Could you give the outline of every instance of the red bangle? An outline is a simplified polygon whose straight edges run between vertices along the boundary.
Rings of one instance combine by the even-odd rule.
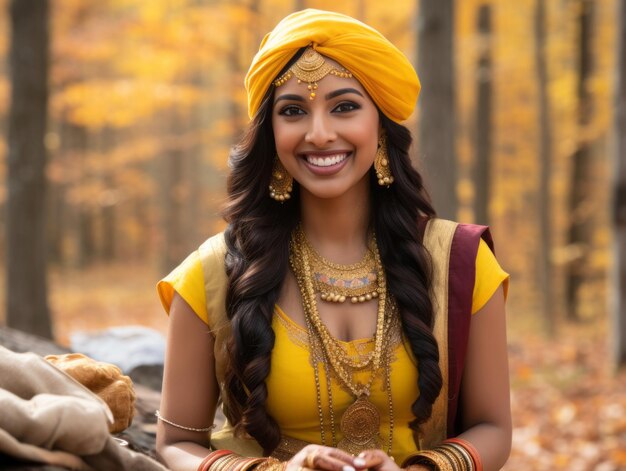
[[[197,471],[208,471],[212,464],[218,459],[225,456],[231,454],[235,454],[229,450],[217,450],[208,454],[198,466]]]
[[[443,441],[442,443],[453,443],[458,445],[464,448],[468,453],[471,457],[474,463],[474,467],[476,471],[483,471],[483,467],[481,459],[477,449],[468,441],[457,437],[455,438],[450,438]]]

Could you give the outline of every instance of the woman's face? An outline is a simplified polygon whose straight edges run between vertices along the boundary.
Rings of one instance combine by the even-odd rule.
[[[275,90],[272,114],[272,121],[277,153],[285,168],[301,186],[301,192],[307,192],[319,198],[337,198],[352,190],[366,189],[369,184],[368,172],[375,158],[380,128],[378,110],[360,83],[355,78],[344,78],[329,74],[319,81],[315,98],[311,100],[307,84],[292,78]],[[337,68],[342,68],[335,61],[325,59]]]

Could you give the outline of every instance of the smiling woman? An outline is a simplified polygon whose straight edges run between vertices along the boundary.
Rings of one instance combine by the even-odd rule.
[[[313,204],[316,198],[335,198],[356,191],[354,198],[365,202],[368,198],[369,178],[368,172],[373,164],[379,138],[382,133],[378,110],[359,82],[334,61],[325,58],[311,48],[307,48],[300,58],[289,70],[287,77],[293,72],[297,80],[279,79],[275,82],[276,88],[272,114],[272,125],[276,147],[277,157],[288,173],[300,184],[300,198]],[[318,62],[310,73],[312,62]]]
[[[321,470],[334,471],[420,469],[451,470],[500,469],[509,454],[511,435],[504,311],[508,275],[498,265],[487,228],[437,219],[418,173],[410,164],[411,133],[401,124],[413,111],[421,85],[407,58],[377,31],[345,15],[307,9],[288,16],[265,37],[245,79],[251,120],[246,136],[231,152],[225,232],[210,238],[157,286],[163,303],[171,316],[157,442],[159,457],[173,470]],[[228,422],[221,431],[211,431],[216,408],[220,400]]]

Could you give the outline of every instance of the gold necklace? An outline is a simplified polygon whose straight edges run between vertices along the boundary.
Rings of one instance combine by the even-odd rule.
[[[391,309],[389,315],[385,316],[386,296],[386,279],[374,236],[370,245],[375,264],[378,283],[378,307],[376,332],[374,338],[374,350],[363,360],[352,360],[339,341],[334,338],[323,323],[317,310],[316,296],[310,262],[313,257],[311,247],[307,242],[301,227],[298,227],[292,236],[290,251],[290,262],[301,292],[314,370],[322,444],[325,445],[324,415],[321,403],[321,391],[318,368],[318,361],[325,365],[329,399],[331,430],[333,441],[332,445],[354,454],[369,448],[381,448],[381,443],[379,435],[380,423],[380,413],[369,399],[371,387],[383,363],[385,363],[386,381],[390,425],[388,450],[390,454],[393,438],[393,410],[390,386],[390,345],[384,346],[383,342],[390,328],[395,309]],[[340,428],[344,437],[339,443],[335,443],[334,415],[330,382],[330,365],[334,374],[356,399],[346,410],[340,419]],[[366,384],[355,383],[353,379],[354,370],[361,370],[370,366],[371,375]]]
[[[344,265],[331,262],[316,251],[307,239],[300,226],[297,230],[302,243],[308,252],[312,274],[313,286],[316,293],[320,293],[321,300],[329,302],[342,303],[349,299],[352,303],[366,302],[377,298],[379,294],[379,287],[376,263],[374,254],[375,242],[374,238],[370,238],[369,246],[362,260],[354,264]]]
[[[372,364],[372,371],[376,373],[380,366],[385,320],[386,292],[385,279],[376,244],[375,237],[372,237],[374,250],[374,258],[376,262],[377,278],[381,279],[377,321],[374,350],[362,360],[353,360],[347,353],[343,345],[332,336],[321,320],[317,308],[315,292],[311,282],[312,278],[310,263],[311,257],[310,245],[306,244],[306,238],[300,226],[294,233],[292,248],[294,272],[301,273],[302,284],[301,289],[302,296],[305,307],[305,312],[309,317],[314,328],[314,332],[319,336],[321,343],[334,370],[342,381],[357,398],[368,392],[374,375],[370,378],[370,382],[360,388],[352,383],[350,379],[350,373],[347,368],[362,369]]]

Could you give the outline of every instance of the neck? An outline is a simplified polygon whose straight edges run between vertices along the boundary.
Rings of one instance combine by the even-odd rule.
[[[307,192],[301,192],[301,210],[303,231],[312,245],[320,254],[337,263],[353,263],[361,258],[367,249],[370,218],[369,185],[366,185],[364,191],[349,192],[339,198],[331,199],[320,199]]]

